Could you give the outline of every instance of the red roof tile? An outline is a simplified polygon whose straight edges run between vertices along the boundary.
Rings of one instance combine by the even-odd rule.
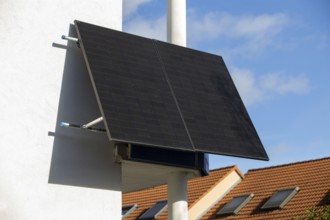
[[[127,220],[135,220],[154,204],[158,201],[163,200],[167,200],[167,185],[160,186],[140,191],[123,194],[123,206],[137,204],[138,208],[131,214],[124,219]],[[217,183],[227,175],[234,170],[238,170],[236,166],[232,166],[215,170],[212,171],[209,176],[192,179],[188,181],[188,206],[190,206],[197,200],[206,192],[211,189]],[[167,219],[167,210],[160,215],[157,219]]]
[[[328,196],[329,198],[330,186],[330,157],[316,160],[301,162],[266,168],[250,170],[245,176],[244,180],[230,192],[203,217],[202,220],[217,219],[291,219],[294,217],[303,217],[305,213],[305,210],[312,208],[314,206],[319,206],[329,204]],[[280,210],[261,210],[260,207],[271,197],[274,192],[278,190],[297,187],[298,186],[301,190]],[[216,217],[215,214],[219,209],[221,207],[228,202],[235,196],[253,193],[255,196],[236,216],[228,216]]]

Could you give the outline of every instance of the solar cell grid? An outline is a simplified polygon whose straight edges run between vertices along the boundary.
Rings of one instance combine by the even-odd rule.
[[[77,29],[81,40],[82,48],[85,54],[85,58],[90,68],[90,76],[95,85],[95,90],[100,100],[101,105],[109,131],[112,140],[124,141],[134,143],[139,143],[185,150],[192,150],[192,147],[183,124],[178,122],[182,121],[164,76],[152,41],[148,39],[126,34],[81,22],[76,22]]]
[[[232,80],[221,57],[214,55],[173,45],[169,46],[166,42],[157,42],[157,47],[165,67],[165,71],[168,76],[176,97],[178,101],[178,105],[182,112],[184,120],[190,133],[196,150],[207,152],[229,154],[246,157],[252,154],[257,155],[265,155],[264,149],[248,115]]]
[[[266,160],[269,159],[265,151],[240,97],[221,57],[214,55],[170,44],[112,30],[78,21],[75,21],[82,51],[84,55],[104,119],[107,127],[110,140],[181,150],[196,151]]]

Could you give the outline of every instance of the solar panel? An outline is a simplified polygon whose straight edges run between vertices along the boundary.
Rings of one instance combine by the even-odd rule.
[[[81,22],[75,21],[80,43],[105,123],[110,140],[150,146],[211,153],[266,160],[268,157],[231,78],[221,57],[206,53],[113,30]]]
[[[156,203],[149,209],[138,218],[138,220],[149,220],[156,219],[159,214],[167,208],[167,201],[160,201]]]
[[[92,81],[101,106],[108,129],[112,140],[149,145],[188,150],[193,150],[192,146],[183,123],[177,107],[163,73],[162,67],[155,51],[153,42],[149,39],[135,36],[85,23],[76,21],[75,22],[83,51],[86,59]]]
[[[251,199],[255,196],[252,194],[248,194],[250,195],[244,195],[235,197],[223,207],[217,212],[218,215],[233,214],[237,214]]]
[[[122,209],[122,218],[124,218],[128,216],[130,214],[137,208],[137,204],[135,204],[133,205],[123,206]]]
[[[157,46],[167,74],[177,100],[184,119],[193,141],[195,149],[199,151],[219,154],[226,154],[247,157],[253,156],[261,159],[267,157],[261,142],[238,93],[222,58],[218,56],[162,42],[157,42]]]
[[[299,190],[299,187],[294,188],[281,190],[280,190],[273,194],[266,202],[261,208],[262,209],[268,209],[283,208],[294,196]]]

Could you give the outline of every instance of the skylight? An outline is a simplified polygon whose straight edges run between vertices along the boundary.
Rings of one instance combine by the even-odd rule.
[[[137,219],[140,220],[151,220],[156,219],[159,214],[167,208],[167,201],[159,201],[156,203],[141,216]]]
[[[128,216],[130,214],[137,208],[137,204],[133,204],[135,205],[131,205],[123,206],[122,209],[122,218],[124,218]]]
[[[280,190],[274,193],[261,208],[262,209],[275,209],[280,208],[282,209],[295,195],[299,191],[299,187],[295,187],[297,188],[292,188],[288,189]]]
[[[254,196],[254,194],[249,194],[247,195],[243,195],[235,197],[218,211],[217,213],[218,215],[237,214]]]

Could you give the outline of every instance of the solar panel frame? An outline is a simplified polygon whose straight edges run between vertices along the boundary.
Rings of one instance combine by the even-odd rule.
[[[276,209],[278,208],[282,209],[295,195],[299,192],[299,187],[294,187],[296,188],[292,188],[280,190],[276,191],[265,203],[261,208],[262,209]],[[278,198],[279,197],[281,198]]]
[[[74,21],[79,38],[79,42],[89,71],[90,76],[106,126],[107,131],[110,141],[126,142],[138,144],[183,150],[194,151],[190,140],[174,99],[164,75],[161,65],[152,40],[78,21]]]
[[[122,217],[123,219],[129,215],[133,212],[135,211],[135,209],[139,206],[136,204],[132,205],[130,205],[124,206],[122,208]]]
[[[269,160],[264,148],[232,80],[221,56],[211,54],[137,36],[78,21],[75,22],[80,44],[95,92],[101,113],[105,121],[105,125],[110,142],[111,141],[188,151],[195,151],[264,160]]]
[[[194,144],[194,148],[198,151],[219,154],[259,159],[268,161],[268,157],[238,92],[231,77],[221,56],[219,56],[163,42],[157,41],[157,47],[167,75],[172,88],[177,100],[179,108],[182,113],[184,121]]]

